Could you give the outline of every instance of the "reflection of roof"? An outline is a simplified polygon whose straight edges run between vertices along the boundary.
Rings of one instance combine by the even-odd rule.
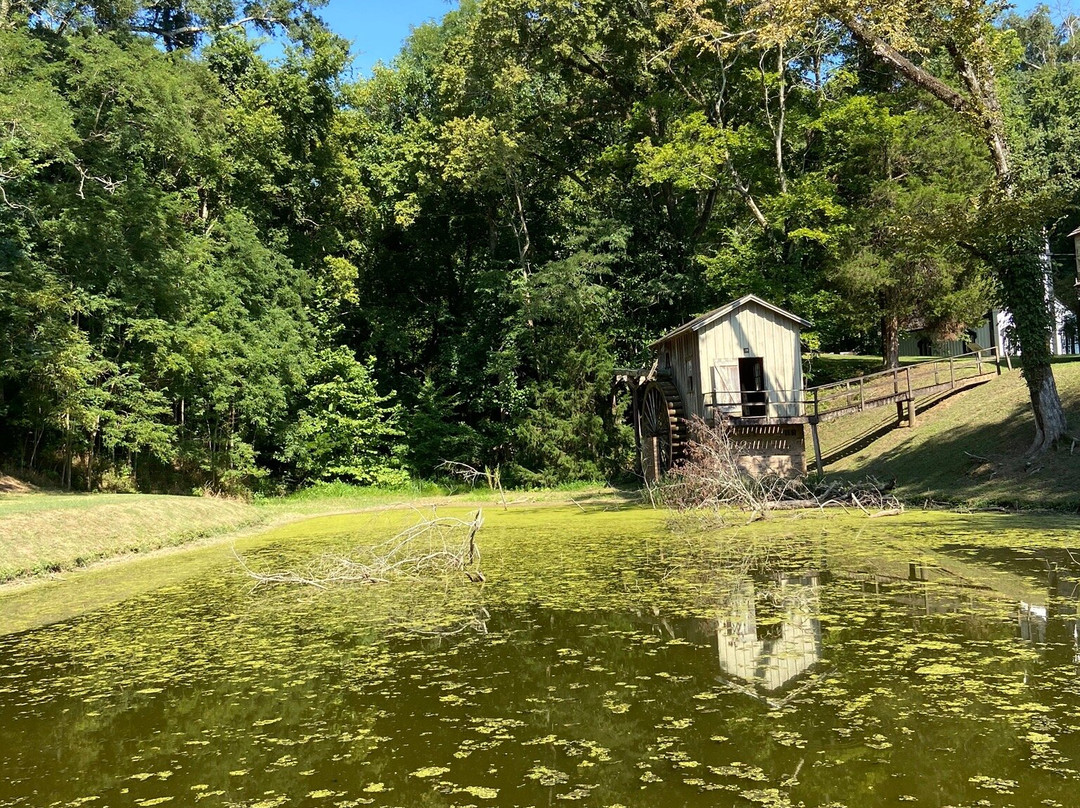
[[[805,328],[812,327],[810,322],[778,307],[752,294],[749,294],[723,306],[701,315],[670,332],[651,344],[650,347],[654,347],[672,338],[690,330],[698,331],[715,321],[744,307],[749,303],[754,303],[768,310]]]

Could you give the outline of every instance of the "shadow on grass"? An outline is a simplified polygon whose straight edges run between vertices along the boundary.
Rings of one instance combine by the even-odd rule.
[[[907,499],[1022,509],[1049,508],[1074,511],[1080,508],[1080,459],[1064,448],[1029,458],[1025,453],[1034,434],[1030,408],[1017,406],[1002,414],[1000,427],[993,429],[971,423],[953,423],[942,429],[940,424],[928,440],[915,433],[859,470],[860,474],[896,477],[898,492]]]
[[[875,426],[855,436],[842,445],[832,448],[822,456],[823,465],[827,466],[859,452],[867,448],[880,439],[898,429],[908,429],[906,422],[896,419]],[[916,404],[916,415],[919,416],[932,411],[935,407],[961,393],[965,392],[971,388],[961,388]]]

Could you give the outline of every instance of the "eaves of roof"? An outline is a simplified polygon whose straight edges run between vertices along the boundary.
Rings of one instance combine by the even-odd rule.
[[[650,344],[651,349],[663,343],[690,330],[697,332],[718,319],[742,308],[750,303],[754,303],[768,310],[805,328],[812,327],[810,322],[772,304],[753,294],[748,294],[734,301],[699,316],[682,325]]]

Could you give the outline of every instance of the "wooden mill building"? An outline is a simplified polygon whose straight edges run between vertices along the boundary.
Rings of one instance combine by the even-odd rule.
[[[748,295],[695,318],[652,343],[653,361],[647,368],[621,371],[620,377],[634,391],[634,417],[643,475],[653,481],[673,466],[688,439],[689,423],[696,417],[711,425],[724,420],[745,452],[739,463],[751,472],[805,473],[805,456],[802,363],[800,333],[811,323],[754,295]]]

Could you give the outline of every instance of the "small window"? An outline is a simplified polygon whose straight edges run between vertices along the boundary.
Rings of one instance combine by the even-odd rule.
[[[693,367],[693,361],[686,361],[686,371],[688,390],[689,393],[695,393]]]

